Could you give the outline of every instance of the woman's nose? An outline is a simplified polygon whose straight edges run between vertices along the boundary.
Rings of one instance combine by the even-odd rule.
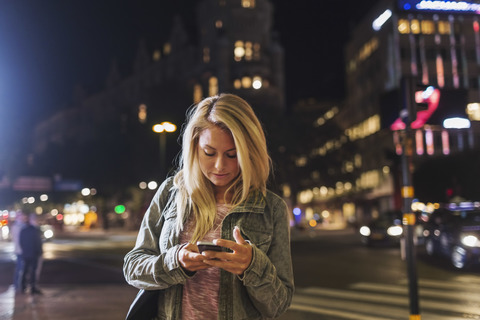
[[[224,168],[224,157],[219,155],[216,159],[215,164],[215,168],[220,171]]]

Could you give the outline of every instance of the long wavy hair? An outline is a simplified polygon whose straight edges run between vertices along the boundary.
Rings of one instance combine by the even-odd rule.
[[[244,99],[232,94],[220,94],[205,99],[190,108],[187,112],[187,120],[182,129],[182,149],[179,159],[178,171],[174,178],[174,201],[172,202],[176,207],[178,217],[176,227],[178,233],[182,230],[189,214],[193,214],[196,223],[191,242],[194,243],[204,237],[214,224],[216,212],[216,202],[213,185],[204,175],[200,168],[198,152],[199,135],[204,130],[213,126],[217,126],[232,135],[236,149],[237,159],[240,169],[240,174],[233,180],[225,194],[232,194],[228,204],[234,207],[245,201],[251,191],[257,190],[265,194],[267,180],[270,173],[271,159],[268,154],[264,132],[261,124],[251,107]]]

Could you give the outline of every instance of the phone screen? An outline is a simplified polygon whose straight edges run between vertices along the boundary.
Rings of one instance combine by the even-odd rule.
[[[199,241],[197,244],[200,253],[202,253],[204,251],[222,251],[222,247],[214,244],[213,242],[209,242]]]

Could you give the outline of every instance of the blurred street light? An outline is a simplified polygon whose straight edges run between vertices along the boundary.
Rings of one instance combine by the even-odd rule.
[[[168,122],[163,122],[159,124],[155,124],[152,128],[154,132],[159,133],[159,137],[160,149],[159,153],[160,161],[160,176],[163,180],[166,174],[166,137],[165,132],[171,133],[176,131],[176,125],[172,123]]]

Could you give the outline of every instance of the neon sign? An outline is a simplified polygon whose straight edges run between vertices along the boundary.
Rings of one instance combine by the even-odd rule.
[[[416,11],[433,11],[446,12],[469,13],[480,14],[480,4],[474,3],[467,1],[455,1],[433,0],[423,0],[419,1],[405,0],[400,0],[399,5],[401,9],[409,11],[413,10]]]

